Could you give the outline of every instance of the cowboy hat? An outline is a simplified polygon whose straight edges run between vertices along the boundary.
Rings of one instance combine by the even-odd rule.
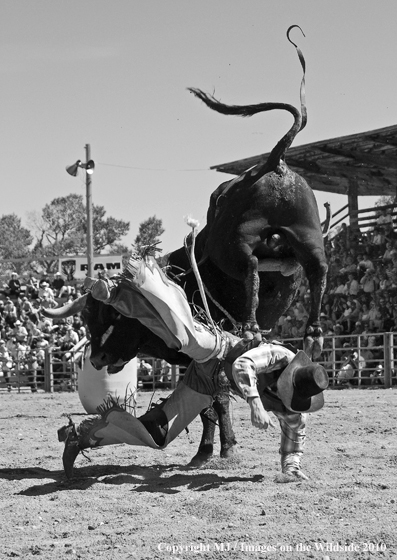
[[[294,358],[284,370],[277,381],[277,391],[279,396],[285,407],[293,412],[299,413],[316,411],[323,407],[324,403],[323,391],[328,387],[329,382],[328,375],[324,367],[317,363],[313,363],[303,351],[298,351]]]

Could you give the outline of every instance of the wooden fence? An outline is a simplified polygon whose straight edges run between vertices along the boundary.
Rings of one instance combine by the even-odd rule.
[[[387,210],[391,208],[394,228],[397,229],[397,208],[394,204],[392,205],[379,206],[358,210],[357,213],[358,226],[361,232],[366,232],[373,229],[377,225],[376,221],[381,210]],[[344,222],[349,225],[354,217],[349,214],[348,205],[345,205],[332,215],[330,227],[330,231],[339,226]]]
[[[357,387],[381,386],[388,389],[397,384],[397,333],[389,332],[360,335],[324,336],[324,347],[323,352],[318,362],[324,366],[328,373],[331,387],[338,388],[346,385]],[[346,371],[341,375],[341,370],[349,361],[353,363],[353,367],[351,371],[352,377],[347,380]],[[302,350],[303,344],[302,339],[288,339],[284,341],[290,343],[295,347]]]

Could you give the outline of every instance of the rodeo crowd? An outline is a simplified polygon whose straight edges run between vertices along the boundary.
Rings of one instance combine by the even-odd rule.
[[[361,352],[372,360],[383,359],[383,350],[375,348],[382,345],[382,338],[376,334],[386,332],[397,332],[397,234],[394,227],[391,209],[379,213],[374,228],[366,232],[354,231],[344,223],[335,237],[325,240],[325,248],[328,264],[327,287],[323,298],[320,319],[324,335],[335,336],[335,347],[342,349],[336,355],[336,359],[342,359],[344,347],[354,346],[354,335],[360,335],[361,345],[365,349]],[[310,291],[306,278],[300,287],[298,296],[293,305],[279,320],[270,337],[286,339],[302,339],[310,309]]]
[[[43,385],[44,362],[46,349],[52,349],[53,361],[59,361],[61,369],[67,370],[67,361],[71,359],[69,351],[85,336],[86,332],[81,318],[78,314],[69,319],[60,320],[54,325],[52,320],[44,317],[39,308],[56,307],[61,303],[76,298],[80,293],[76,287],[67,284],[59,272],[51,279],[45,274],[39,280],[32,274],[25,280],[21,279],[17,273],[13,272],[8,282],[2,287],[0,302],[0,365],[5,383],[10,392],[12,385],[12,375],[18,372],[27,375],[32,392],[36,392],[38,384]]]
[[[351,231],[350,227],[343,223],[337,235],[325,241],[325,248],[329,266],[326,291],[323,299],[320,319],[323,332],[327,335],[337,337],[335,346],[341,347],[337,360],[343,355],[343,345],[351,347],[351,335],[361,335],[361,346],[368,346],[367,353],[381,342],[376,333],[397,332],[397,234],[394,228],[391,210],[382,210],[373,229],[364,233]],[[58,321],[54,324],[40,313],[40,308],[55,307],[81,294],[79,287],[67,284],[60,273],[56,273],[52,279],[45,275],[38,279],[32,274],[23,283],[17,273],[12,273],[0,296],[0,362],[6,382],[18,362],[19,369],[32,373],[31,391],[37,391],[36,377],[43,371],[45,348],[51,348],[62,356],[86,335],[81,317],[77,314],[72,318]],[[279,320],[269,337],[279,339],[302,339],[310,308],[310,294],[307,279],[303,279],[296,301]],[[376,359],[380,351],[372,350],[372,357]]]

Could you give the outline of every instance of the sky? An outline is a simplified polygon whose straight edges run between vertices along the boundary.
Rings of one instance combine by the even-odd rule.
[[[245,119],[214,113],[187,91],[187,87],[198,87],[231,105],[270,101],[285,102],[299,107],[299,90],[302,74],[296,51],[286,38],[287,27],[296,23],[304,31],[305,37],[296,29],[290,35],[304,53],[307,67],[306,82],[308,124],[295,140],[293,146],[394,125],[397,121],[397,4],[394,0],[22,0],[0,0],[0,105],[2,145],[0,157],[2,189],[0,215],[16,213],[26,227],[30,213],[38,212],[53,199],[73,193],[86,195],[85,171],[72,178],[64,168],[79,159],[85,161],[85,144],[89,144],[96,167],[92,179],[92,203],[106,207],[106,215],[131,222],[130,233],[121,241],[131,246],[141,222],[154,215],[163,221],[162,249],[164,253],[180,247],[189,230],[184,217],[193,216],[204,226],[210,193],[222,182],[232,177],[209,169],[213,165],[268,152],[293,124],[289,113],[275,111]],[[315,192],[322,220],[325,216],[324,202],[329,201],[333,213],[348,202],[346,196]],[[376,197],[359,197],[360,208],[372,207]]]

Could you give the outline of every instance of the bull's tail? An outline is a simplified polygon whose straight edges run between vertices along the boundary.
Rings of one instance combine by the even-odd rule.
[[[235,105],[227,105],[221,102],[214,97],[203,92],[202,90],[194,88],[188,88],[188,90],[205,103],[210,108],[222,114],[229,115],[236,115],[246,117],[252,116],[259,113],[277,109],[289,111],[294,118],[294,124],[272,150],[266,163],[257,166],[245,173],[256,178],[255,181],[269,171],[275,169],[294,140],[299,131],[306,127],[307,117],[305,94],[305,61],[302,53],[295,43],[292,42],[289,36],[291,30],[295,27],[301,28],[295,24],[287,30],[287,38],[296,48],[303,71],[303,76],[300,91],[301,113],[293,105],[282,103],[270,102],[252,105],[239,106]]]
[[[236,115],[245,117],[252,116],[259,113],[277,109],[289,111],[294,117],[294,124],[273,149],[268,159],[268,164],[272,164],[272,168],[277,166],[280,160],[284,158],[285,153],[292,143],[298,133],[302,127],[302,117],[299,111],[293,106],[289,104],[277,102],[269,102],[251,105],[238,106],[236,105],[227,105],[223,103],[199,89],[193,88],[188,88],[188,90],[205,103],[210,108],[220,113],[227,115]]]

